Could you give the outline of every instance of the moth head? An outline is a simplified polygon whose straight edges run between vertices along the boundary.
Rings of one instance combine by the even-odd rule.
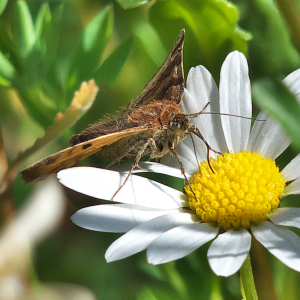
[[[169,126],[170,129],[174,131],[183,131],[188,133],[191,126],[190,122],[184,114],[176,114],[175,116],[170,119]]]

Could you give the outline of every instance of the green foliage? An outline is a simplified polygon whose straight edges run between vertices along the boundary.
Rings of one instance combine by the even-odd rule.
[[[299,67],[300,61],[299,53],[298,53],[291,40],[289,31],[282,16],[278,10],[274,1],[254,0],[256,1],[250,1],[246,8],[244,5],[244,1],[241,1],[241,19],[239,23],[247,30],[250,31],[253,37],[249,44],[249,59],[252,66],[251,75],[259,77],[266,76],[276,76],[279,74],[287,74]]]
[[[157,66],[158,69],[166,57],[168,53],[165,49],[162,43],[157,31],[147,22],[140,22],[136,24],[134,28],[134,32],[138,39],[140,40],[144,47],[144,49],[151,58],[153,61]],[[175,35],[173,36],[176,36],[176,32]]]
[[[34,120],[45,128],[53,123],[54,116],[60,111],[64,111],[68,106],[74,92],[79,86],[82,81],[92,79],[100,67],[103,53],[107,46],[113,31],[113,11],[112,6],[106,6],[91,20],[82,33],[80,43],[74,46],[75,50],[68,53],[67,57],[61,58],[58,53],[59,41],[62,27],[63,5],[58,5],[52,12],[47,3],[41,6],[34,21],[26,1],[18,1],[14,9],[12,24],[12,39],[1,22],[0,29],[2,34],[0,48],[0,59],[2,63],[0,69],[0,84],[11,87],[16,89],[27,111]],[[112,69],[106,67],[107,77],[112,84],[127,58],[131,45],[127,43],[125,49],[119,49],[122,53],[117,58]],[[108,81],[99,75],[97,85]],[[64,63],[64,70],[62,71],[60,63]]]
[[[180,29],[185,28],[187,33],[186,44],[189,54],[185,60],[185,66],[191,67],[195,65],[195,62],[190,62],[195,58],[210,70],[213,75],[219,74],[220,66],[227,54],[235,49],[247,54],[247,41],[250,39],[251,35],[239,29],[237,24],[238,18],[238,11],[236,7],[229,2],[225,1],[212,0],[199,1],[195,0],[189,1],[160,1],[151,7],[150,14],[150,19],[152,23],[161,36],[163,41],[171,41],[170,31],[175,35]]]
[[[106,46],[112,34],[113,28],[113,13],[112,6],[106,6],[100,13],[96,15],[93,19],[86,27],[81,37],[80,43],[76,50],[74,57],[72,59],[70,66],[70,86],[77,86],[79,83],[87,78],[87,76],[93,76],[94,72],[98,69],[100,62],[101,57]]]
[[[109,57],[105,59],[96,72],[94,73],[94,77],[97,82],[99,82],[107,84],[108,86],[112,86],[116,79],[119,74],[120,70],[124,64],[128,56],[133,43],[133,39],[132,38],[128,38],[123,42],[114,50]]]

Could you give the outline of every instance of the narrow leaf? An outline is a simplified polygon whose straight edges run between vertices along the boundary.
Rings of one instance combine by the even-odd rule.
[[[15,77],[16,73],[16,71],[14,67],[9,60],[8,61],[7,56],[6,58],[0,50],[0,76],[9,81],[10,81]]]
[[[124,9],[128,9],[140,6],[148,3],[152,1],[153,0],[117,0],[117,1]]]
[[[0,51],[8,57],[9,57],[10,62],[17,68],[20,66],[20,61],[19,56],[15,48],[15,46],[9,35],[3,22],[0,19],[0,37],[1,35],[0,42]]]
[[[161,65],[167,55],[168,54],[163,45],[158,34],[155,30],[149,23],[145,22],[139,22],[134,28],[134,32],[136,36],[137,36],[144,46],[145,49],[151,58],[159,68],[160,64]]]
[[[70,80],[73,85],[91,76],[92,72],[93,72],[98,68],[100,61],[101,56],[113,31],[113,13],[112,6],[108,5],[88,24],[83,33],[81,43],[76,51],[75,55],[72,61],[70,69]]]
[[[25,1],[17,1],[16,7],[14,12],[12,28],[13,39],[17,47],[20,54],[25,57],[29,54],[35,42],[35,32],[33,23],[31,15],[28,7]]]
[[[0,16],[2,14],[6,7],[8,0],[0,0]]]
[[[104,61],[96,72],[94,76],[96,81],[100,84],[100,83],[104,83],[108,85],[108,86],[112,86],[117,77],[126,61],[133,43],[133,38],[129,38],[126,40],[116,48],[112,54]]]

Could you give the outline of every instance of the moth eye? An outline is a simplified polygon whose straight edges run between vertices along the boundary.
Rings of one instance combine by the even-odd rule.
[[[180,129],[181,128],[181,124],[178,122],[172,122],[170,123],[171,127]]]

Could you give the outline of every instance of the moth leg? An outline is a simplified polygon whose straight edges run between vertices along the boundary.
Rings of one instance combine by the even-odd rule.
[[[215,153],[223,156],[224,155],[220,152],[213,149],[204,138],[203,136],[197,127],[193,126],[192,131],[189,131],[195,134],[203,141],[207,148],[207,161],[210,168],[213,173],[215,173],[210,163],[209,156],[209,151],[211,151]]]
[[[169,148],[170,152],[178,161],[181,172],[183,175],[187,184],[189,187],[191,191],[194,196],[196,202],[198,202],[197,198],[187,178],[185,172],[184,167],[179,155],[174,148],[169,145]]]
[[[116,159],[115,159],[112,161],[106,166],[105,165],[105,169],[108,169],[116,163],[118,163],[116,162],[120,163],[120,160],[123,158],[118,159],[120,158]]]
[[[127,157],[132,150],[133,148],[134,150],[135,146],[134,144],[126,150],[122,155],[116,158],[108,164],[105,168],[108,169],[116,163],[118,162],[119,164],[121,160],[125,157]]]
[[[139,163],[145,152],[149,146],[153,147],[157,149],[158,148],[154,139],[153,138],[149,138],[145,144],[143,146],[141,150],[137,153],[134,163],[131,168],[123,183],[122,184],[115,193],[111,199],[111,201],[122,188],[126,183],[134,170],[137,167],[143,170],[144,169],[139,166]]]

